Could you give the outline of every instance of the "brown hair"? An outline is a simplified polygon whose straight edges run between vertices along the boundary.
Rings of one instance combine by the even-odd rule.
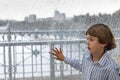
[[[106,50],[110,50],[116,47],[115,40],[113,35],[110,29],[107,25],[103,24],[95,24],[93,25],[89,28],[88,29],[86,32],[86,36],[88,34],[91,36],[97,37],[100,43],[103,44],[107,44],[105,48]]]

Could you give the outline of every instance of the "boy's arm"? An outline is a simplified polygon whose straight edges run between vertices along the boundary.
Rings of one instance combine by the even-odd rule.
[[[66,57],[65,56],[64,61],[65,63],[70,65],[72,67],[76,69],[77,70],[81,71],[82,69],[82,65],[80,61],[81,60],[75,59],[73,59]]]
[[[119,69],[115,69],[115,70],[110,72],[109,79],[107,80],[120,80],[119,71]]]

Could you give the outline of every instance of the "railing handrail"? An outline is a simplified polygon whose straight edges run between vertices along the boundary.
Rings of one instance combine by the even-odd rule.
[[[53,44],[51,43],[58,44],[62,43],[63,45],[63,43],[66,44],[77,43],[81,42],[85,42],[87,40],[85,39],[77,39],[75,40],[50,40],[38,41],[39,40],[33,41],[19,41],[7,42],[9,41],[5,42],[0,42],[0,46],[8,46],[8,44],[12,46],[23,45],[38,45],[43,44],[41,45],[49,44]]]
[[[36,30],[32,30],[20,31],[9,31],[13,34],[18,33],[48,33],[59,32],[57,33],[62,32],[80,32],[81,31],[85,32],[87,30],[84,29],[80,29],[82,30],[38,30],[34,31]],[[8,34],[8,30],[4,31],[0,31],[0,34]],[[112,29],[112,31],[120,31],[120,29]]]

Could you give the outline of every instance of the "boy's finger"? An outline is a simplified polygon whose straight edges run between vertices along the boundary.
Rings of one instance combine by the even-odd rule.
[[[60,47],[60,53],[62,53],[62,49]]]
[[[58,52],[60,51],[56,48],[54,49]]]
[[[57,53],[57,50],[54,48],[51,49],[56,53]]]
[[[49,54],[56,55],[56,53],[52,52],[48,52],[51,53]]]

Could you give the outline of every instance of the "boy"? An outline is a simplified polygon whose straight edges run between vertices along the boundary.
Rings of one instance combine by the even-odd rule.
[[[83,79],[81,80],[120,80],[119,73],[119,67],[115,62],[109,55],[110,54],[106,51],[108,51],[115,48],[116,46],[114,37],[110,29],[107,25],[103,24],[97,24],[93,25],[89,28],[88,29],[86,32],[86,36],[87,42],[86,40],[87,48],[88,49],[85,53],[83,57],[82,64],[80,64],[79,60],[74,59],[70,59],[70,58],[64,56],[61,49],[53,48],[51,53],[50,51],[49,53],[55,56],[53,57],[58,60],[63,61],[68,64],[75,68],[76,69],[82,72]]]

